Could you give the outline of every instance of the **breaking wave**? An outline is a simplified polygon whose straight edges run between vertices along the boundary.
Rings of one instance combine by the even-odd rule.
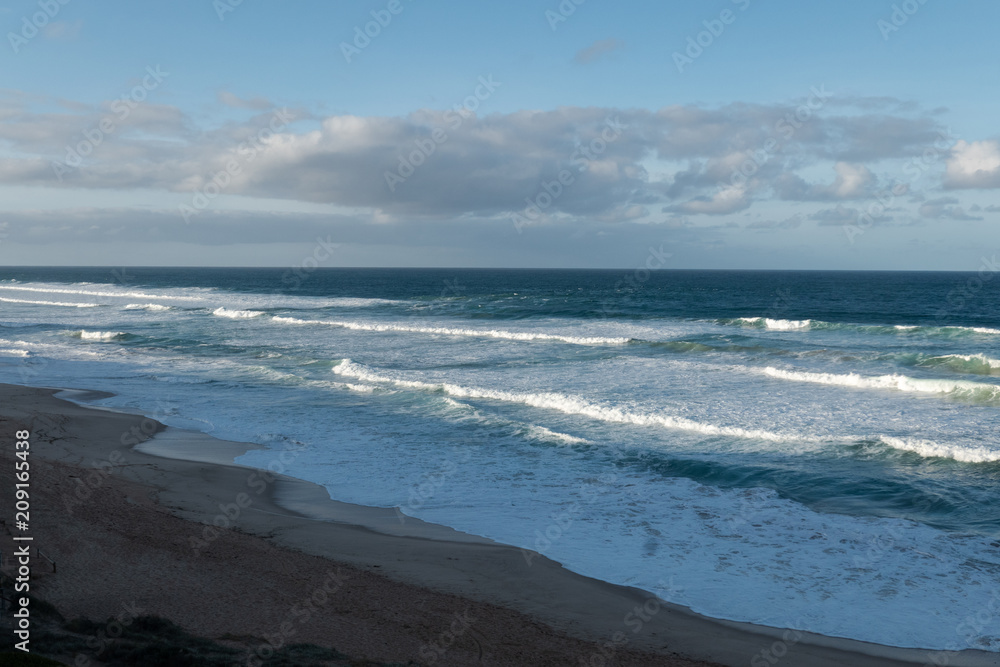
[[[469,337],[481,337],[520,341],[531,341],[540,340],[557,341],[581,345],[619,345],[629,343],[632,339],[624,337],[585,337],[533,332],[519,332],[503,330],[486,330],[459,328],[431,327],[419,327],[391,324],[385,324],[345,321],[317,320],[304,320],[295,318],[275,316],[272,321],[279,323],[303,325],[326,325],[359,331],[382,332],[396,332]]]
[[[934,379],[918,379],[898,374],[878,376],[865,376],[854,373],[842,374],[791,371],[768,367],[761,372],[771,377],[791,381],[870,389],[888,389],[909,392],[943,395],[979,403],[1000,403],[1000,386],[965,381]]]
[[[213,315],[233,319],[249,319],[264,315],[264,311],[246,310],[234,310],[220,307],[212,311]]]
[[[713,436],[725,436],[781,442],[821,441],[815,436],[777,433],[759,429],[752,429],[703,423],[677,416],[634,412],[617,407],[603,406],[591,403],[579,397],[554,393],[522,393],[462,386],[448,383],[428,383],[420,381],[404,380],[382,375],[363,365],[345,358],[340,364],[332,369],[335,374],[377,384],[388,384],[399,387],[434,391],[461,398],[474,398],[494,400],[559,411],[568,414],[575,414],[610,423],[627,423],[645,426],[656,426]]]

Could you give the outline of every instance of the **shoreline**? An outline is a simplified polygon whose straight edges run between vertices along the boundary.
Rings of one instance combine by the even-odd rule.
[[[181,544],[197,558],[214,550],[236,535],[347,566],[408,586],[482,605],[489,605],[521,615],[572,642],[578,660],[567,654],[562,664],[580,664],[590,658],[614,658],[616,664],[662,664],[697,665],[697,659],[727,665],[749,665],[757,657],[771,665],[769,657],[787,665],[927,665],[933,655],[942,664],[973,667],[1000,663],[999,654],[972,650],[954,652],[900,648],[707,617],[658,599],[648,592],[579,575],[540,554],[406,516],[402,522],[396,510],[349,504],[331,499],[322,485],[237,464],[232,460],[259,445],[223,441],[201,433],[170,428],[146,417],[75,402],[106,395],[102,393],[0,385],[0,417],[15,424],[41,423],[48,414],[61,425],[31,426],[42,458],[56,466],[92,467],[94,461],[107,461],[116,452],[127,461],[106,477],[106,490],[119,485],[134,506],[144,494],[151,505],[199,526],[188,526]],[[94,432],[109,429],[125,434],[139,430],[134,445],[95,439]],[[487,635],[472,623],[467,638],[477,638],[479,664],[509,664],[501,660],[483,662]],[[455,645],[428,664],[471,664]],[[395,660],[409,649],[402,646],[371,655]],[[47,444],[44,439],[63,425],[66,430]],[[448,614],[439,623],[438,635],[448,629]],[[432,631],[424,640],[432,643],[436,635]],[[529,661],[521,664],[560,664]]]

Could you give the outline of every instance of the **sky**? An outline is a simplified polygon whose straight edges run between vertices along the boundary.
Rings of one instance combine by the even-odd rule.
[[[513,0],[506,2],[199,0],[144,1],[16,0],[0,5],[0,264],[134,266],[340,266],[630,268],[663,256],[667,268],[770,269],[978,270],[1000,250],[1000,50],[996,37],[1000,4],[990,0],[691,1]]]

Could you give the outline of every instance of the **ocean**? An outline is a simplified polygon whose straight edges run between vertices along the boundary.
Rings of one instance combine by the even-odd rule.
[[[399,509],[400,520],[417,517],[541,553],[584,575],[644,589],[703,614],[905,647],[1000,651],[1000,279],[991,273],[318,269],[184,269],[8,268],[0,270],[0,382],[113,391],[100,405],[143,412],[169,425],[264,445],[237,460],[323,484],[335,500]]]

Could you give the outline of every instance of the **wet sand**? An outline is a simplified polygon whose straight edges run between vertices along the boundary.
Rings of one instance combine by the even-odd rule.
[[[7,502],[13,491],[13,431],[26,427],[32,434],[32,532],[37,547],[58,564],[56,574],[40,566],[32,592],[55,605],[68,618],[108,619],[129,605],[169,619],[191,632],[264,657],[276,645],[303,642],[334,648],[353,657],[386,662],[445,665],[773,665],[997,665],[998,655],[974,651],[943,653],[898,648],[708,618],[637,589],[610,584],[574,573],[544,556],[400,515],[396,511],[335,502],[320,485],[233,464],[232,460],[255,445],[224,442],[202,434],[166,428],[149,418],[80,406],[52,395],[57,391],[0,384],[0,496]],[[281,471],[281,452],[275,452],[274,469]],[[63,393],[79,401],[87,395]]]

